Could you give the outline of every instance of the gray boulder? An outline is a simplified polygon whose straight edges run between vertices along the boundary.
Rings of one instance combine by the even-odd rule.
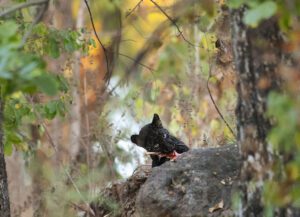
[[[238,179],[241,163],[237,147],[232,145],[215,148],[194,149],[182,154],[175,162],[167,162],[158,167],[152,168],[141,168],[136,171],[133,176],[123,182],[116,183],[104,190],[100,197],[102,199],[97,202],[92,203],[91,206],[97,216],[116,216],[125,217],[129,216],[140,217],[194,217],[233,216],[234,214],[230,208],[232,193]],[[113,204],[117,204],[117,206],[110,206]]]
[[[152,172],[140,189],[137,196],[135,205],[139,217],[171,217],[232,216],[233,214],[230,209],[230,205],[233,187],[238,177],[241,164],[237,147],[232,145],[218,148],[195,149],[183,154],[176,162],[168,162],[159,167],[152,169]]]

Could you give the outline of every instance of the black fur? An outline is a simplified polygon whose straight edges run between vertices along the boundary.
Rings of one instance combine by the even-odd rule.
[[[175,137],[170,134],[167,129],[163,128],[161,121],[158,115],[154,113],[153,119],[151,123],[146,125],[140,130],[139,135],[131,135],[131,141],[137,145],[144,148],[149,152],[158,152],[163,154],[167,154],[171,153],[175,150],[178,153],[182,153],[188,151],[189,149],[184,143]],[[164,157],[160,157],[156,155],[150,155],[152,159],[152,167],[158,166],[169,160],[168,158]]]

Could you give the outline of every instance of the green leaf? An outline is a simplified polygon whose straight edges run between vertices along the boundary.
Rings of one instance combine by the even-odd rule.
[[[10,131],[6,133],[6,141],[13,144],[18,144],[22,142],[22,138],[14,132],[12,131]]]
[[[61,75],[57,75],[58,84],[59,88],[59,90],[66,93],[69,89],[69,86],[67,81],[66,78]]]
[[[60,100],[58,101],[56,107],[57,105],[57,110],[60,116],[63,117],[65,116],[66,111],[66,107],[64,102]]]
[[[88,41],[88,44],[92,46],[94,47],[92,48],[96,48],[96,43],[94,39],[92,38],[91,37]]]
[[[58,85],[55,78],[52,76],[48,74],[42,74],[34,79],[34,82],[41,91],[51,96],[55,95],[57,93],[58,89]]]
[[[10,156],[11,155],[13,151],[13,147],[12,143],[5,143],[4,146],[4,153],[6,156]]]
[[[73,52],[78,49],[80,48],[80,46],[77,41],[79,37],[79,36],[78,32],[72,31],[62,32],[62,37],[64,37],[63,43],[64,41],[64,46],[65,50],[69,52]]]
[[[47,49],[47,52],[50,56],[54,58],[58,58],[60,56],[59,43],[54,37],[49,37],[48,45],[46,51]]]
[[[13,131],[15,130],[8,130],[8,131],[6,130],[5,134],[5,138],[4,151],[6,155],[11,155],[13,151],[13,145],[18,145],[22,143],[23,142],[22,137],[17,134],[17,133]]]
[[[25,66],[21,68],[23,69],[20,70],[20,74],[21,76],[25,76],[34,70],[38,65],[38,63],[36,62],[28,62],[30,63]]]
[[[4,39],[7,39],[13,36],[15,36],[18,29],[18,25],[15,22],[11,21],[7,21],[3,23],[0,26],[0,41]]]
[[[55,101],[51,101],[53,102],[49,102],[45,107],[45,114],[46,118],[50,119],[50,120],[54,118],[56,116],[57,112],[57,102]]]
[[[229,0],[228,2],[228,6],[231,8],[236,9],[238,8],[245,3],[245,0]]]
[[[44,23],[40,23],[36,25],[34,29],[34,32],[39,35],[46,35],[48,32],[48,30],[45,24]]]
[[[261,21],[265,19],[267,19],[273,16],[277,11],[277,5],[275,2],[271,1],[267,1],[251,9],[246,12],[243,19],[244,23],[252,27],[256,27],[259,23]]]

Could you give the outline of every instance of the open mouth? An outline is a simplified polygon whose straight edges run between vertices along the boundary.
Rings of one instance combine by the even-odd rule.
[[[182,155],[180,154],[175,151],[172,152],[167,154],[158,152],[146,152],[146,154],[151,155],[158,155],[160,157],[166,157],[170,159],[172,161],[176,160],[178,156]]]

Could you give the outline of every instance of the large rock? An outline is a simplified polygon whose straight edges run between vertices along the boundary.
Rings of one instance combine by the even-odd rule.
[[[140,217],[174,217],[219,216],[221,215],[232,216],[232,213],[228,210],[230,206],[232,187],[239,174],[240,164],[238,151],[237,147],[230,146],[220,148],[196,149],[183,154],[177,162],[168,162],[161,166],[153,169],[151,174],[141,188],[137,196],[136,203],[136,208]],[[222,207],[223,200],[223,208],[217,209],[218,206]]]
[[[233,190],[238,177],[241,164],[237,147],[233,145],[221,147],[217,148],[194,149],[181,155],[176,162],[168,162],[158,167],[152,169],[142,169],[138,171],[126,181],[112,185],[112,187],[105,189],[106,194],[102,194],[111,205],[113,199],[113,201],[119,204],[119,210],[115,211],[102,204],[92,204],[92,208],[98,216],[103,216],[109,214],[112,216],[156,217],[192,217],[229,216],[233,216],[230,205]]]

